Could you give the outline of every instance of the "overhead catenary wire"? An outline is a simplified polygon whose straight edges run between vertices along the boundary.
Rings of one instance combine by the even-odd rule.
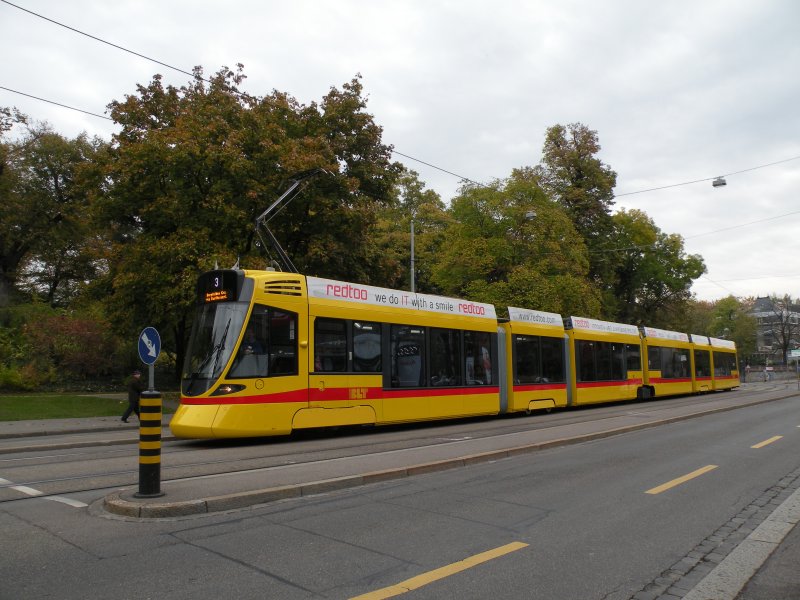
[[[207,83],[211,83],[209,79],[204,78],[197,72],[191,72],[106,40],[20,6],[8,0],[0,0],[0,2],[58,26],[106,45]],[[614,197],[621,197],[710,181],[720,177],[727,177],[800,159],[800,155],[789,158],[710,177],[629,192],[617,193]],[[392,153],[414,161],[460,179],[477,187],[486,188],[490,186],[418,158],[391,148]],[[1,89],[64,108],[106,120],[113,121],[110,117],[16,90],[8,87],[0,86]],[[789,213],[694,235],[683,239],[689,239],[739,228],[754,224],[777,219],[799,213],[800,211],[794,211]],[[646,245],[600,250],[604,252],[618,252],[649,248],[654,245]],[[231,92],[240,95],[244,95],[234,88]]]
[[[15,4],[6,0],[0,0],[1,2],[37,17],[59,26],[102,43],[144,59],[176,71],[190,76],[195,77],[194,73],[182,69],[168,64],[158,60],[95,36],[40,14]]]
[[[48,103],[92,116],[111,121],[114,120],[110,117],[64,104],[51,100],[43,98],[30,94],[6,87],[0,85],[0,89],[4,90],[24,96],[37,100]]]
[[[761,219],[684,237],[684,240],[715,234],[765,222],[776,220],[789,216],[800,214],[800,210]],[[51,100],[2,86],[1,89],[75,111],[107,120],[113,121],[112,118]],[[427,162],[392,149],[392,152],[444,172],[474,185],[485,188],[490,186],[478,182]],[[652,249],[655,244],[641,244],[622,247],[600,249],[588,252],[590,254],[600,254]],[[746,169],[728,175],[741,173],[794,160],[800,156],[780,161]],[[706,278],[710,282],[726,289],[715,281]],[[709,181],[715,178],[709,178],[695,181]],[[674,185],[685,185],[692,182]],[[1,3],[7,0],[0,0]]]
[[[776,220],[789,216],[800,214],[799,210],[757,220],[683,237],[684,240],[715,234],[765,222]],[[64,108],[111,121],[112,118],[89,111],[9,88],[1,85],[0,89],[21,95]],[[416,158],[393,149],[393,153],[421,163],[451,175],[479,187],[488,188],[489,186]],[[655,244],[642,244],[623,247],[599,249],[588,253],[597,253],[620,252],[652,248]],[[750,171],[786,162],[800,158],[799,156],[779,161],[746,169],[725,175],[727,176]],[[665,187],[673,187],[701,181],[709,181],[715,178],[708,178]],[[656,190],[665,188],[652,188]],[[0,0],[1,3],[7,0]]]
[[[656,191],[698,183],[712,181],[720,177],[727,177],[776,165],[800,159],[800,155],[785,159],[732,172],[722,174],[717,176],[678,183],[635,191],[614,194],[616,198],[648,192]]]
[[[198,78],[207,83],[212,82],[196,73],[188,71],[106,40],[22,7],[7,0],[0,0],[1,2],[56,25],[117,49],[194,78]],[[655,191],[710,181],[722,177],[727,177],[800,159],[800,155],[785,159],[732,172],[710,177],[628,192],[614,194],[615,198]],[[431,163],[393,149],[392,153],[402,156],[453,176],[476,186],[485,188],[490,186],[475,181],[470,178],[460,175]],[[67,108],[102,118],[112,120],[106,117],[80,109],[74,108],[52,101],[43,99],[7,88],[0,88]],[[244,95],[236,90],[231,90],[238,95]]]
[[[180,68],[96,36],[83,31],[25,8],[6,0],[0,0],[1,2],[56,25],[122,51],[194,78],[198,78],[207,83],[211,83],[211,81],[194,73]],[[393,149],[392,153],[420,163],[448,174],[479,187],[488,187],[488,186],[433,164]],[[5,87],[0,86],[0,88],[12,92],[56,105],[102,118],[112,120],[108,117],[48,100]],[[242,95],[239,91],[231,90],[238,95]]]
[[[477,182],[469,178],[455,173],[425,161],[392,149],[392,153],[396,154],[420,163],[438,170],[468,182],[479,187],[486,188],[490,186]]]

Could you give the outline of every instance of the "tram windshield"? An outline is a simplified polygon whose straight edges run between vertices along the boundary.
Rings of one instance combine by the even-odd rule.
[[[198,309],[188,347],[182,375],[182,393],[188,396],[196,396],[208,390],[221,375],[234,350],[246,317],[249,306],[248,302],[221,302],[202,305]]]

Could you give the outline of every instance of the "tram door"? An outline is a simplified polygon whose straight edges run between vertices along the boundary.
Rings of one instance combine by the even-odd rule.
[[[309,376],[309,393],[310,407],[323,408],[344,408],[372,404],[381,385],[382,364],[381,359],[381,324],[372,322],[321,317],[312,317],[313,341],[310,358],[313,362]]]

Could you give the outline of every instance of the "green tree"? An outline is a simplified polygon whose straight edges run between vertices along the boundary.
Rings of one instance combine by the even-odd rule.
[[[613,278],[611,287],[613,302],[607,300],[607,309],[611,310],[609,317],[622,322],[640,324],[671,329],[678,327],[691,296],[690,288],[693,281],[705,273],[705,266],[701,256],[685,254],[682,236],[662,232],[644,212],[637,210],[621,210],[613,216],[614,232],[612,238],[614,245],[602,252],[600,259],[606,258],[613,267]]]
[[[370,231],[381,207],[388,203],[400,166],[390,162],[390,148],[381,143],[381,130],[365,110],[366,103],[358,77],[339,89],[332,88],[320,104],[302,105],[286,94],[275,92],[260,99],[237,91],[244,78],[241,65],[236,72],[224,68],[207,82],[198,67],[194,81],[182,87],[163,86],[159,75],[146,86],[138,86],[137,93],[110,105],[112,116],[121,126],[103,165],[106,183],[95,203],[98,222],[109,234],[100,248],[106,273],[93,291],[106,302],[112,321],[128,336],[147,322],[162,330],[165,348],[176,348],[176,369],[180,369],[192,313],[196,275],[219,264],[226,268],[241,260],[242,267],[261,268],[266,264],[254,236],[254,219],[287,189],[292,174],[322,168],[330,175],[317,177],[268,224],[301,272],[368,282],[380,275],[379,257]]]
[[[443,244],[443,236],[449,221],[446,207],[436,192],[427,189],[415,171],[404,171],[398,179],[395,188],[396,200],[382,210],[374,230],[374,235],[377,241],[377,250],[383,259],[382,278],[375,280],[382,286],[410,290],[411,237],[411,221],[414,221],[415,271],[415,289],[420,292],[437,294],[441,292],[431,280],[431,274],[439,250]]]
[[[674,321],[674,330],[691,334],[703,335],[707,335],[710,330],[713,319],[714,302],[698,300],[692,297],[685,305],[685,310]]]
[[[596,156],[601,148],[597,132],[580,123],[573,123],[566,126],[556,125],[547,130],[543,147],[541,163],[536,170],[540,177],[542,186],[550,198],[556,201],[567,213],[589,250],[589,278],[597,285],[607,287],[612,278],[613,266],[602,253],[608,246],[608,240],[613,230],[611,211],[614,201],[613,189],[616,184],[616,173]]]
[[[496,183],[490,187],[465,187],[453,201],[450,210],[451,220],[433,272],[433,280],[444,293],[496,304],[500,307],[511,305],[570,314],[599,316],[599,295],[587,279],[588,263],[586,248],[569,218],[557,204],[549,200],[539,184],[537,175],[530,169],[515,170],[507,181]]]
[[[50,304],[66,304],[77,293],[79,286],[94,274],[93,266],[85,251],[88,229],[88,197],[84,171],[92,165],[104,143],[98,139],[90,140],[84,133],[71,141],[56,133],[46,123],[26,127],[23,135],[17,140],[4,144],[5,158],[0,187],[3,199],[0,205],[0,302],[7,301],[12,291],[22,289],[41,296]]]
[[[717,301],[713,305],[711,320],[707,332],[709,336],[735,341],[740,358],[752,355],[756,352],[756,339],[757,319],[750,314],[752,307],[752,301],[743,301],[731,295]]]

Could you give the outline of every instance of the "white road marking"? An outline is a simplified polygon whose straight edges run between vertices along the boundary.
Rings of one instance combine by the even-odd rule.
[[[0,485],[6,486],[14,490],[33,497],[41,497],[42,499],[54,501],[68,505],[77,508],[82,508],[88,506],[88,504],[62,496],[45,496],[43,492],[27,486],[21,485],[15,485],[10,481],[0,477]]]

